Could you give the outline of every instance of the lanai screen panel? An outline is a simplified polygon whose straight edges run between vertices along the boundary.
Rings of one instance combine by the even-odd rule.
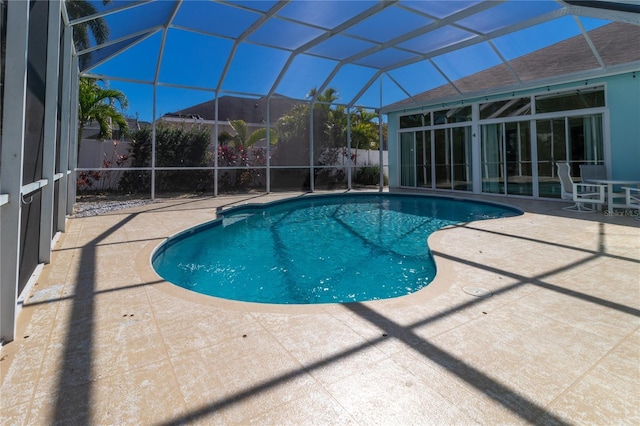
[[[435,87],[441,87],[442,92],[460,96],[486,89],[463,80],[479,71],[495,69],[495,83],[517,87],[540,77],[529,64],[517,62],[518,58],[545,47],[559,44],[572,37],[582,37],[583,45],[565,64],[580,64],[578,71],[568,66],[549,71],[547,78],[563,73],[599,69],[606,65],[606,47],[590,43],[586,33],[617,19],[638,26],[640,7],[632,3],[604,1],[604,8],[592,9],[578,2],[549,0],[463,1],[366,1],[300,1],[195,1],[191,0],[113,1],[105,6],[101,0],[87,1],[94,9],[69,11],[71,25],[78,29],[101,23],[109,27],[106,38],[97,42],[89,32],[86,45],[79,47],[84,75],[162,85],[212,90],[221,95],[225,93],[252,96],[282,95],[305,101],[313,88],[318,94],[331,87],[340,95],[335,102],[349,106],[364,106],[376,108],[416,96]]]
[[[24,157],[22,184],[27,185],[38,181],[43,178],[43,166],[45,103],[45,84],[47,71],[45,50],[46,45],[37,41],[46,39],[48,19],[48,2],[33,2],[30,11],[26,101]],[[42,196],[41,190],[38,189],[22,196],[21,224],[20,237],[20,245],[22,252],[20,256],[20,267],[18,281],[18,292],[22,291],[39,261],[40,221]]]

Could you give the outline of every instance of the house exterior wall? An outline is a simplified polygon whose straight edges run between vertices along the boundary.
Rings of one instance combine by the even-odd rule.
[[[391,189],[399,187],[400,178],[399,177],[399,136],[398,132],[399,128],[399,119],[400,113],[388,113],[388,165],[389,187]]]
[[[607,83],[607,103],[610,115],[610,148],[612,179],[625,179],[640,180],[640,70],[635,73],[616,76],[605,79]]]

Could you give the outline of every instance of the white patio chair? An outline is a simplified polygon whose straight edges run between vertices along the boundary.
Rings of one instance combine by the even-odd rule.
[[[605,193],[606,185],[595,184],[591,183],[574,183],[570,174],[570,165],[567,163],[557,163],[557,170],[561,185],[561,198],[567,200],[572,200],[576,204],[562,209],[566,210],[584,212],[596,212],[595,205],[603,205],[605,201]],[[591,204],[591,208],[584,205]]]
[[[623,187],[625,194],[625,203],[627,208],[634,209],[638,210],[635,219],[640,221],[640,188],[628,187]]]
[[[580,176],[583,183],[588,183],[592,182],[597,179],[607,179],[606,166],[602,165],[595,165],[591,164],[589,165],[580,165]]]

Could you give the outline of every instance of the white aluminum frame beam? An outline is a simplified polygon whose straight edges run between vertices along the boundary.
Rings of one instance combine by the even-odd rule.
[[[59,180],[58,197],[57,217],[54,219],[56,223],[56,230],[64,232],[66,229],[66,219],[68,194],[69,176],[72,172],[69,161],[70,151],[70,147],[73,135],[78,133],[71,126],[71,98],[72,54],[73,38],[72,40],[73,29],[69,26],[65,26],[63,36],[64,50],[62,59],[62,69],[61,82],[62,86],[61,97],[61,117],[59,163],[59,168],[58,172],[62,174]]]
[[[278,2],[273,6],[259,19],[250,26],[239,36],[235,40],[219,79],[216,89],[216,94],[220,91],[228,73],[236,52],[241,43],[245,41],[249,36],[257,30],[288,3],[292,0],[283,0]]]
[[[292,52],[283,68],[274,82],[267,96],[270,96],[274,94],[279,84],[284,77],[294,59],[301,54],[307,53],[308,50],[334,36],[341,33],[345,30],[358,24],[364,20],[394,4],[397,0],[392,1],[381,2],[359,14],[337,26],[330,31],[328,31],[311,41],[301,46]],[[326,58],[325,59],[333,60],[334,59]]]
[[[347,166],[348,164],[347,171],[347,188],[349,191],[352,190],[352,174],[354,163],[352,160],[351,141],[352,143],[351,136],[351,107],[345,108],[347,120]]]
[[[75,170],[77,166],[78,144],[78,114],[79,80],[79,60],[77,56],[73,56],[72,61],[70,80],[71,81],[70,104],[70,111],[69,120],[70,124],[69,153],[69,167],[73,173],[69,174],[70,178],[67,183],[67,204],[66,213],[71,215],[75,203],[77,176]]]
[[[270,109],[271,99],[269,96],[266,103],[266,139],[265,158],[266,156],[265,189],[266,193],[271,193],[271,171],[270,173],[271,161],[270,162],[271,153],[270,149],[271,143],[271,126]],[[216,147],[216,153],[217,151],[217,145]],[[217,153],[216,156],[217,159]]]
[[[379,192],[382,192],[384,188],[384,159],[383,152],[384,148],[383,125],[382,115],[381,111],[383,98],[383,83],[381,78],[380,80],[380,90],[379,95],[380,105],[376,112],[377,112],[378,116],[379,134]]]
[[[162,38],[157,60],[155,74],[154,73],[152,108],[152,135],[151,166],[151,180],[150,197],[152,201],[155,200],[156,168],[156,146],[157,106],[157,89],[163,55],[169,26],[170,26],[176,15],[182,2],[182,0],[176,2],[171,14],[163,26]]]
[[[219,143],[218,137],[219,133],[219,97],[217,91],[214,100],[215,104],[215,108],[214,117],[215,118],[214,125],[214,130],[215,134],[214,141],[214,172],[213,170],[214,178],[214,197],[218,197],[218,171],[219,161],[218,157]]]
[[[459,95],[463,94],[443,70],[435,64],[432,58],[480,43],[487,42],[514,77],[520,84],[521,81],[515,72],[493,44],[492,40],[498,37],[567,15],[566,9],[550,12],[500,29],[484,35],[465,27],[453,23],[462,17],[470,15],[470,8],[457,14],[452,15],[443,20],[439,20],[425,27],[404,35],[388,42],[394,46],[417,35],[431,31],[446,25],[457,27],[467,32],[476,34],[478,36],[430,52],[380,69],[376,76],[411,64],[427,60]],[[355,104],[360,96],[367,91],[376,78],[373,78],[363,86],[359,93],[351,100],[350,105]],[[478,8],[482,7],[489,8],[497,5],[487,2],[484,6],[480,5],[473,6]],[[361,58],[360,53],[344,61],[354,61]],[[324,83],[328,84],[332,76]],[[337,68],[343,66],[339,64]],[[479,9],[475,12],[485,9]]]
[[[309,191],[313,193],[315,188],[314,175],[315,177],[314,168],[314,111],[315,103],[310,101],[309,106],[309,154],[309,168],[310,178]]]
[[[147,40],[162,30],[162,26],[152,27],[149,31],[141,31],[130,36],[121,38],[104,44],[98,47],[86,49],[77,53],[78,56],[98,50],[101,48],[127,40],[138,36],[142,34],[147,34],[123,48],[105,57],[82,70],[82,74],[83,76],[98,67],[107,62],[116,56]]]
[[[358,60],[375,53],[390,47],[396,47],[398,44],[411,39],[420,35],[425,34],[447,25],[452,24],[456,21],[474,14],[494,7],[506,0],[501,0],[494,2],[482,2],[456,13],[410,32],[394,38],[388,41],[362,51],[340,61],[318,89],[316,95],[324,91],[334,77],[344,65],[355,63]],[[362,89],[363,93],[376,79],[369,81]],[[410,59],[411,63],[426,59],[426,56],[415,59]],[[378,70],[384,72],[396,67],[391,67]],[[353,105],[357,99],[353,99],[347,104]],[[476,37],[474,44],[484,40],[478,40]],[[451,50],[456,50],[452,46]]]

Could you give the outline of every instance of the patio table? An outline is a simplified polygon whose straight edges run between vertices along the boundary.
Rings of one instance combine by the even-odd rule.
[[[614,185],[623,186],[633,186],[640,187],[640,181],[636,180],[605,179],[591,179],[590,182],[607,185],[607,207],[612,210],[616,208],[623,208],[627,207],[625,202],[621,203],[614,201],[617,199],[624,199],[625,197],[624,192],[614,192]]]

